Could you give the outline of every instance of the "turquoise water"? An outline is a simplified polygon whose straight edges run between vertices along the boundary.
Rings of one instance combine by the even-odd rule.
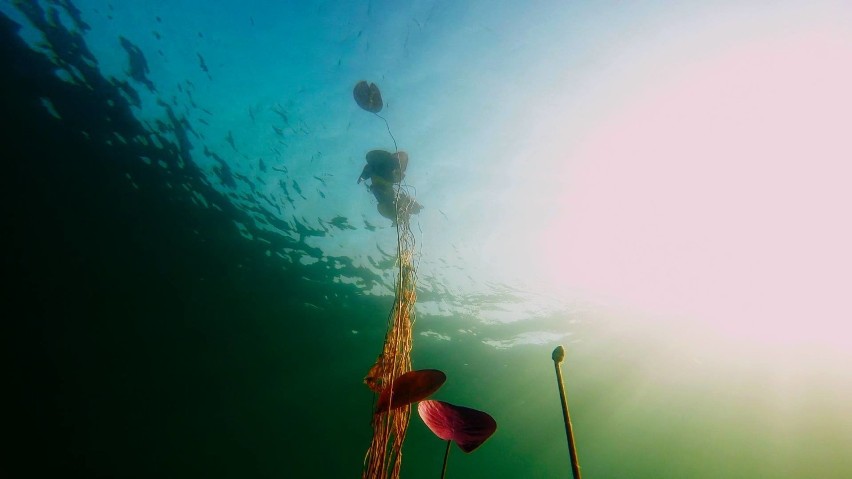
[[[788,349],[781,361],[775,348],[714,342],[686,321],[660,328],[652,313],[634,311],[569,285],[556,294],[536,275],[548,261],[535,250],[540,226],[560,215],[548,195],[572,185],[539,156],[539,145],[553,140],[529,119],[543,114],[564,124],[564,162],[570,166],[580,138],[619,98],[594,104],[600,78],[620,74],[619,49],[646,37],[664,45],[683,32],[661,27],[686,18],[701,25],[701,8],[674,11],[652,2],[643,5],[486,2],[239,2],[151,1],[142,3],[80,1],[2,2],[4,20],[4,116],[12,119],[3,216],[9,221],[4,269],[12,285],[3,298],[9,312],[10,397],[4,399],[14,442],[4,466],[9,477],[358,477],[369,442],[372,395],[361,381],[381,349],[393,288],[396,229],[376,211],[375,199],[358,180],[367,150],[401,148],[412,156],[405,179],[424,208],[411,222],[418,244],[418,297],[413,367],[441,369],[449,379],[433,398],[486,411],[499,423],[496,434],[471,455],[452,449],[447,477],[570,477],[570,467],[550,351],[560,343],[567,347],[564,371],[583,473],[587,478],[846,477],[852,474],[852,392],[846,353]],[[402,478],[439,477],[444,446],[414,414],[404,450]],[[388,125],[355,105],[351,88],[362,78],[379,84]],[[761,15],[759,2],[746,9],[722,2],[716,6],[733,20]]]

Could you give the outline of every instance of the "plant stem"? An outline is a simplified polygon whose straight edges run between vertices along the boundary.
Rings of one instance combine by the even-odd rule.
[[[561,345],[553,353],[553,357],[562,406],[563,415],[564,419],[568,444],[573,477],[575,479],[581,479],[580,469],[573,434],[573,429],[568,409],[567,399],[560,364],[564,356],[564,351]]]
[[[377,113],[374,112],[374,115],[378,117],[384,121],[387,130],[394,143],[394,151],[397,152],[398,148],[397,143],[389,127],[389,125],[386,119],[382,116]]]
[[[442,470],[441,479],[444,479],[446,471],[447,466],[448,456],[450,449],[451,444],[451,440],[448,440],[445,452],[445,456],[444,457]]]

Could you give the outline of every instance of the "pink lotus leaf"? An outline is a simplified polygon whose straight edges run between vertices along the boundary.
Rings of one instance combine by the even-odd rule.
[[[432,432],[442,439],[447,440],[453,440],[464,452],[469,453],[476,449],[483,443],[496,431],[497,425],[493,417],[483,411],[455,405],[441,401],[431,400],[426,400],[419,403],[418,408],[419,415]]]

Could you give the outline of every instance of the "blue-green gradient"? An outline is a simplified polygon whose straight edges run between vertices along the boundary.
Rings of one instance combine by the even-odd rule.
[[[425,208],[412,221],[418,244],[418,303],[412,359],[415,368],[441,368],[449,379],[433,398],[490,412],[499,425],[496,434],[471,455],[452,449],[447,477],[530,478],[569,477],[570,469],[551,352],[558,343],[567,346],[564,370],[583,473],[585,478],[842,478],[852,476],[852,415],[847,374],[804,362],[800,370],[773,376],[763,364],[727,365],[724,351],[670,349],[643,330],[643,318],[580,295],[554,295],[537,290],[535,278],[524,277],[528,228],[552,216],[545,195],[562,184],[527,155],[538,126],[525,120],[558,101],[569,109],[547,121],[563,121],[566,149],[611,105],[583,103],[598,87],[596,73],[612,73],[618,48],[641,38],[666,44],[677,34],[665,25],[700,23],[706,8],[656,2],[360,1],[23,0],[2,2],[4,134],[4,276],[4,350],[8,353],[3,422],[8,455],[0,465],[2,477],[358,477],[370,439],[372,396],[361,381],[381,349],[393,288],[396,232],[358,178],[367,150],[394,148],[384,122],[356,106],[351,89],[361,79],[378,83],[385,99],[384,115],[399,146],[412,156],[406,179]],[[404,447],[403,478],[439,478],[444,445],[414,414]],[[733,19],[760,17],[762,2],[715,2],[712,6]]]

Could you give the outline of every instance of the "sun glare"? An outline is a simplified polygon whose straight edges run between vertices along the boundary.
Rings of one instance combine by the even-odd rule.
[[[830,30],[751,42],[713,55],[663,79],[626,108],[614,113],[576,148],[570,171],[572,185],[557,202],[561,213],[541,235],[541,250],[548,259],[545,278],[566,288],[603,296],[660,317],[678,318],[728,341],[777,346],[849,347],[852,330],[852,304],[848,301],[852,275],[852,223],[850,219],[852,164],[852,36]]]

